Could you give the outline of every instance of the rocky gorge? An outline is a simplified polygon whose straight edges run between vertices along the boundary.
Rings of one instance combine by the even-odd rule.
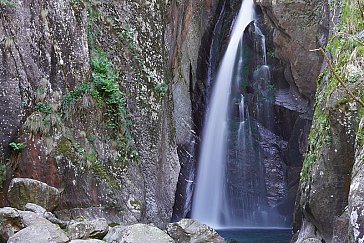
[[[90,242],[143,242],[126,237],[150,237],[157,234],[156,242],[218,242],[222,241],[214,232],[202,239],[196,231],[215,232],[206,226],[183,218],[190,217],[192,199],[205,112],[208,106],[211,77],[215,74],[229,38],[229,31],[242,1],[234,0],[101,1],[89,0],[26,1],[14,0],[0,0],[0,181],[2,190],[0,194],[1,241],[17,242],[16,237],[27,230],[52,237],[51,242],[77,242],[91,238]],[[255,0],[258,24],[266,36],[267,48],[267,64],[271,67],[272,87],[274,91],[273,122],[269,128],[252,112],[258,130],[255,138],[262,153],[269,206],[278,210],[281,218],[288,224],[293,223],[293,242],[362,242],[364,238],[363,221],[363,197],[361,165],[364,161],[363,128],[363,82],[364,2],[344,0],[275,1],[271,0]],[[56,195],[40,193],[22,205],[13,203],[26,189],[12,190],[14,183],[23,179],[45,182]],[[243,91],[254,99],[260,88],[249,84]],[[247,41],[253,49],[251,29],[247,29]],[[71,229],[85,228],[82,237]],[[232,184],[239,185],[240,179]],[[170,224],[172,219],[179,223]]]

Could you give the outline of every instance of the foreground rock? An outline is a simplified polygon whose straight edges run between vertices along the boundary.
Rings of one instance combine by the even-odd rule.
[[[126,242],[141,243],[145,242],[152,243],[171,243],[175,242],[168,234],[161,230],[156,227],[148,225],[142,224],[135,224],[130,226],[124,227],[121,226],[113,228],[105,237],[106,242],[113,243]]]
[[[102,239],[107,233],[109,228],[106,219],[94,219],[96,220],[88,221],[74,222],[69,225],[68,228],[68,234],[70,238],[71,239],[80,239],[95,238]]]
[[[18,211],[15,209],[9,207],[5,207],[0,209],[0,242],[4,242],[10,237],[23,228],[24,228],[24,225],[21,217]]]
[[[106,242],[101,240],[95,239],[88,239],[86,240],[71,240],[70,243],[103,243]]]
[[[167,231],[170,236],[178,242],[186,242],[195,243],[212,242],[219,243],[226,242],[215,230],[210,227],[195,220],[191,219],[182,219],[181,221],[174,223],[169,224],[167,227]]]
[[[24,210],[27,203],[34,203],[44,208],[48,211],[53,211],[58,204],[60,199],[60,194],[59,190],[44,183],[36,180],[25,178],[14,178],[11,182],[9,187],[8,194],[8,199],[11,206],[19,209]]]
[[[40,224],[32,225],[21,230],[20,231],[9,238],[8,243],[32,242],[43,243],[57,242],[58,243],[68,242],[70,240],[69,239],[65,233],[65,232],[60,229],[60,228],[53,224],[49,223],[50,224]]]

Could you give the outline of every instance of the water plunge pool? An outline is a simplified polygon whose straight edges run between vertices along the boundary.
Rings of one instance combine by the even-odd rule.
[[[235,228],[231,229],[225,228],[227,229],[217,229],[217,231],[227,242],[232,243],[289,243],[292,236],[292,229],[268,228]]]

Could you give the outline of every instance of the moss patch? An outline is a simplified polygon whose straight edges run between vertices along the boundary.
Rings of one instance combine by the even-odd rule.
[[[364,100],[363,90],[363,86],[359,84],[364,76],[363,57],[364,49],[362,44],[364,40],[363,38],[359,39],[355,36],[364,28],[364,22],[357,1],[343,0],[345,1],[334,1],[330,4],[335,8],[341,5],[342,10],[340,23],[335,28],[326,48],[326,52],[330,53],[332,57],[332,62],[337,72],[347,83],[347,85],[356,84],[356,89],[352,91],[356,96]],[[318,92],[316,96],[314,118],[311,130],[309,135],[308,146],[301,174],[301,180],[307,180],[313,166],[321,156],[323,145],[331,143],[331,137],[330,126],[328,118],[329,113],[327,108],[328,100],[333,93],[340,88],[338,81],[327,67],[320,75],[317,82]],[[348,94],[346,96],[336,101],[334,109],[338,109],[343,107],[354,101]],[[357,142],[359,145],[364,143],[362,128],[355,131],[357,138]],[[360,119],[363,115],[363,107],[359,107],[358,113]]]

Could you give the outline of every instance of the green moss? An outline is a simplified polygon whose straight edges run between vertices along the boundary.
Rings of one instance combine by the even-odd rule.
[[[7,160],[0,160],[0,189],[4,188],[3,187],[4,182],[6,181],[7,169]]]
[[[59,141],[55,150],[55,155],[60,155],[64,157],[68,160],[75,164],[79,162],[79,156],[73,145],[72,141],[65,137],[62,137]]]
[[[136,199],[134,199],[130,201],[130,205],[135,209],[136,209],[140,210],[142,206],[142,205],[140,201]]]
[[[119,189],[120,187],[118,181],[111,176],[109,176],[106,168],[104,168],[102,164],[97,161],[95,161],[94,163],[93,161],[91,168],[92,170],[100,179],[105,180],[107,184],[111,186],[111,187],[115,189]]]
[[[360,31],[364,28],[364,22],[360,14],[357,1],[344,0],[341,7],[340,1],[332,1],[330,8],[334,9],[339,8],[343,9],[341,16],[341,20],[336,30],[330,38],[327,46],[326,51],[330,53],[332,58],[332,62],[338,75],[345,81],[353,83],[357,83],[360,77],[363,76],[362,66],[358,67],[355,65],[363,65],[356,62],[356,58],[360,53],[364,53],[364,49],[357,40],[352,36]],[[318,93],[316,97],[314,117],[308,141],[308,146],[301,173],[301,178],[303,181],[308,179],[312,168],[316,162],[320,159],[324,146],[330,145],[332,141],[331,130],[328,120],[328,111],[326,107],[329,98],[333,92],[339,89],[339,82],[327,67],[320,75],[317,80]],[[354,100],[348,95],[346,96],[336,101],[335,106],[337,110],[346,105]],[[363,87],[360,86],[352,92],[364,101]],[[363,144],[363,131],[357,129],[356,133],[358,144]],[[363,117],[363,108],[359,106],[359,118]],[[353,71],[348,72],[348,65],[356,67]],[[340,32],[345,32],[345,34],[339,33]]]

